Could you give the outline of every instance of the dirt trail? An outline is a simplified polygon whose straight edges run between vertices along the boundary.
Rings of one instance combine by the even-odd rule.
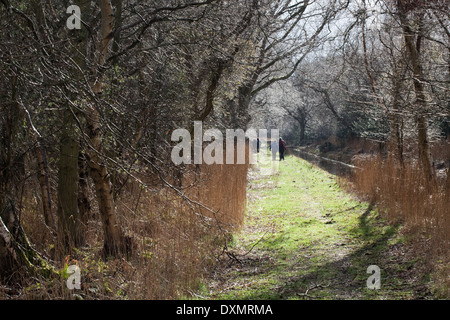
[[[281,163],[272,164],[262,153],[258,168],[253,169],[249,174],[248,209],[244,230],[236,235],[230,250],[230,255],[225,255],[209,280],[208,297],[216,299],[422,299],[433,298],[429,290],[424,264],[408,252],[398,226],[388,224],[381,219],[373,205],[360,201],[340,188],[334,176],[301,159],[291,156]],[[367,280],[371,275],[366,271],[371,264],[380,268],[381,289],[377,290],[367,289]]]

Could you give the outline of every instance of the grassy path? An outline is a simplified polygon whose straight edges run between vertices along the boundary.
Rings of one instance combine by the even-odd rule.
[[[372,205],[360,201],[340,188],[335,177],[299,158],[289,156],[275,168],[271,168],[268,161],[262,161],[260,168],[249,172],[248,211],[244,229],[234,238],[231,250],[238,260],[224,258],[209,281],[210,287],[206,289],[208,297],[214,299],[411,299],[426,298],[431,295],[424,284],[428,279],[418,276],[416,265],[417,261],[405,254],[403,242],[397,227],[383,222]],[[371,265],[377,265],[381,270],[381,290],[368,290],[366,284],[368,277],[367,268]]]

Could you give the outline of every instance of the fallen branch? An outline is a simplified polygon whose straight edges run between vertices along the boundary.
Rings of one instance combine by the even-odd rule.
[[[297,293],[298,297],[299,296],[309,297],[308,292],[309,294],[309,291],[320,288],[327,288],[331,286],[331,281],[328,285],[324,286],[321,284],[317,284],[310,287],[306,289],[307,290],[303,293]]]

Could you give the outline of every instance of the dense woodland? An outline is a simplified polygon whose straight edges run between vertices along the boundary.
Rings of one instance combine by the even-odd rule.
[[[435,258],[446,266],[449,245],[450,151],[450,4],[448,0],[423,1],[419,0],[152,0],[146,1],[124,0],[1,0],[0,11],[0,298],[66,298],[71,296],[63,281],[68,265],[78,264],[86,275],[84,298],[120,298],[169,299],[185,295],[220,254],[226,251],[230,233],[239,228],[244,216],[247,165],[222,166],[174,165],[170,160],[173,144],[170,134],[179,127],[193,131],[194,121],[202,121],[205,128],[279,129],[288,146],[303,146],[323,152],[353,147],[348,160],[363,169],[353,179],[355,192],[378,202],[392,217],[431,232]],[[81,14],[80,29],[68,27],[75,19],[69,6],[78,5]]]

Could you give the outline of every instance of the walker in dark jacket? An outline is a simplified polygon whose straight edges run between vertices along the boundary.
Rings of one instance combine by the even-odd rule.
[[[286,148],[285,142],[280,138],[279,141],[279,147],[280,161],[283,160],[285,160],[284,156]]]

